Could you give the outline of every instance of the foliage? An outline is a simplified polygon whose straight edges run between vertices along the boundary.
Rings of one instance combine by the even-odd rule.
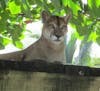
[[[61,16],[70,11],[72,12],[73,16],[71,20],[71,24],[75,26],[76,29],[80,36],[83,36],[87,34],[89,35],[89,39],[87,40],[91,41],[92,40],[100,44],[100,25],[99,27],[100,21],[100,11],[99,13],[100,7],[100,0],[88,0],[86,5],[81,0],[0,0],[0,41],[0,49],[7,45],[7,44],[11,42],[16,46],[20,48],[22,47],[22,43],[19,41],[24,38],[23,32],[25,31],[25,27],[26,23],[28,23],[32,21],[35,21],[36,19],[40,19],[40,14],[41,10],[45,10],[48,11],[53,14],[59,15]],[[94,31],[95,29],[95,33]]]
[[[95,60],[95,65],[98,65],[98,63],[100,67],[100,58],[95,58],[92,60]]]

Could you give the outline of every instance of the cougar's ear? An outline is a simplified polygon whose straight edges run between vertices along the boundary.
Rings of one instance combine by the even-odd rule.
[[[71,12],[65,16],[64,19],[66,24],[68,24],[68,23],[72,16],[72,13]]]
[[[42,22],[45,23],[50,16],[48,12],[46,11],[42,11],[41,18],[42,16]]]

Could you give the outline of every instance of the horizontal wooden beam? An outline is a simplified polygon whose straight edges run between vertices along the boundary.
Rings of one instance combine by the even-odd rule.
[[[28,62],[26,61],[12,61],[0,60],[0,70],[9,70],[7,71],[12,70],[22,71],[35,72],[41,72],[54,73],[58,73],[76,76],[100,76],[100,68],[93,68],[85,66],[70,65],[63,65],[59,63],[50,63],[40,60],[33,60]]]

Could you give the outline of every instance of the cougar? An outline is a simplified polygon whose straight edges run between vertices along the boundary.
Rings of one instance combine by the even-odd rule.
[[[31,45],[27,48],[23,50],[15,52],[3,54],[0,54],[0,59],[4,60],[19,61],[28,61],[37,59],[44,60],[48,62],[59,62],[65,64],[66,62],[65,47],[64,39],[65,39],[67,31],[67,25],[69,20],[71,16],[70,12],[68,15],[67,15],[63,17],[59,17],[59,16],[52,15],[45,11],[43,11],[41,15],[43,24],[42,33],[42,34],[39,40]]]

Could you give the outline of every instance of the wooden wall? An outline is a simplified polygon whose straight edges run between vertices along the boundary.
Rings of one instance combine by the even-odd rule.
[[[100,68],[93,68],[77,66],[69,65],[63,66],[65,65],[57,64],[51,64],[43,62],[44,63],[38,62],[40,63],[34,62],[18,62],[4,61],[0,61],[0,91],[100,91]]]

